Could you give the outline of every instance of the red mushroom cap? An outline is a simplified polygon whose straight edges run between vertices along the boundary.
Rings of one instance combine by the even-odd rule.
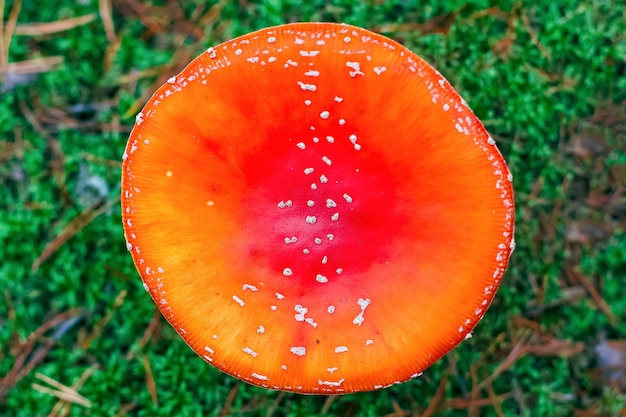
[[[298,23],[263,29],[207,50],[157,91],[137,117],[124,157],[122,201],[124,226],[129,249],[146,288],[165,317],[195,352],[223,371],[255,385],[305,393],[339,393],[378,389],[416,376],[467,337],[485,313],[501,281],[513,247],[514,210],[511,175],[491,136],[443,76],[412,52],[392,40],[360,28],[330,23]]]

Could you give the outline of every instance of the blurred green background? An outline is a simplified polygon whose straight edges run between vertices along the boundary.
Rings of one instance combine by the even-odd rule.
[[[626,29],[625,1],[506,1],[320,1],[84,0],[68,1],[0,0],[0,399],[0,416],[318,416],[626,416]],[[135,115],[156,88],[207,47],[262,27],[296,21],[346,22],[380,32],[408,46],[442,72],[460,92],[496,140],[513,172],[517,207],[517,247],[496,300],[472,337],[418,378],[383,391],[342,396],[307,396],[263,390],[241,383],[207,365],[190,350],[160,316],[142,285],[124,245],[119,206],[121,155]]]

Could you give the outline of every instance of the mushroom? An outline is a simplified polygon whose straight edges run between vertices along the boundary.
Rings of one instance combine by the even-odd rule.
[[[127,245],[147,291],[170,324],[199,356],[224,372],[257,386],[303,393],[344,393],[378,389],[416,377],[470,335],[490,304],[504,274],[514,243],[514,209],[511,173],[485,128],[443,76],[407,48],[385,37],[357,27],[328,23],[295,23],[264,29],[208,49],[159,89],[138,115],[124,155],[122,189],[123,220]]]

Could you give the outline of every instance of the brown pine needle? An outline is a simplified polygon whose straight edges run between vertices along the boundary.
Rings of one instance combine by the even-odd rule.
[[[89,23],[96,19],[96,13],[53,22],[24,24],[19,25],[15,27],[14,34],[24,36],[38,36],[49,35],[70,30]]]
[[[34,383],[33,382],[32,388],[38,391],[51,396],[56,397],[64,401],[84,406],[89,408],[93,405],[89,400],[79,394],[70,388],[65,386],[62,386],[63,389],[53,389]]]
[[[67,224],[63,231],[47,244],[40,256],[34,261],[31,267],[33,271],[37,271],[41,264],[47,260],[64,244],[100,215],[109,210],[113,205],[117,204],[119,200],[119,196],[116,197],[104,204],[99,201],[84,211]]]
[[[107,39],[111,45],[117,43],[117,38],[115,32],[114,24],[112,18],[112,9],[111,0],[99,0],[99,11],[100,15],[105,31]]]
[[[147,387],[152,399],[152,401],[155,407],[158,407],[158,399],[157,395],[156,386],[149,359],[147,355],[144,352],[142,355],[142,360],[146,373],[146,383]]]

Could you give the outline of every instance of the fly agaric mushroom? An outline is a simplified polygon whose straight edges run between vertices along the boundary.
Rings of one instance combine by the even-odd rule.
[[[511,173],[485,128],[442,75],[402,45],[380,35],[353,26],[326,23],[296,23],[261,30],[208,49],[159,89],[138,116],[124,155],[122,202],[126,242],[145,286],[164,316],[195,352],[218,369],[257,386],[304,393],[342,393],[378,389],[413,378],[469,336],[489,305],[500,283],[513,247],[514,212]]]

